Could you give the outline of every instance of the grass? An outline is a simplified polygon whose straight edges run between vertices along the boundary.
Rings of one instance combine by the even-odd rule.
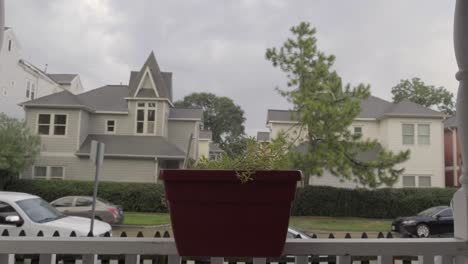
[[[357,232],[364,232],[381,231],[383,232],[390,231],[391,220],[383,219],[350,218],[346,217],[327,217],[305,216],[299,217],[290,217],[290,225],[304,231],[334,231]],[[125,217],[124,224],[129,225],[153,225],[170,224],[170,218],[169,214],[159,213],[144,213],[126,212]]]

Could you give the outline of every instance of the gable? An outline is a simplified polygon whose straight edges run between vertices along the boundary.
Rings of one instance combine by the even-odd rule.
[[[158,93],[156,84],[151,73],[151,70],[148,66],[144,71],[143,77],[141,78],[136,90],[135,95],[135,97],[155,98],[159,97],[159,93]]]

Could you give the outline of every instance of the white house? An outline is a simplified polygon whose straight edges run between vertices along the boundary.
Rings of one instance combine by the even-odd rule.
[[[4,31],[3,46],[0,52],[0,111],[12,117],[20,118],[24,118],[24,111],[18,104],[22,102],[45,96],[50,94],[67,90],[73,93],[79,93],[83,91],[83,87],[78,74],[49,74],[30,63],[24,59],[21,53],[21,46],[14,32],[11,28],[5,27]]]
[[[355,133],[361,133],[364,139],[376,139],[385,149],[397,152],[409,149],[411,153],[409,160],[401,164],[405,170],[403,175],[393,187],[445,187],[444,166],[444,135],[443,114],[408,101],[403,101],[399,103],[392,103],[376,97],[371,96],[361,103],[361,112],[349,128]],[[265,141],[277,137],[282,130],[291,139],[299,137],[298,142],[305,139],[306,132],[299,133],[300,128],[293,112],[285,110],[268,110],[267,125],[270,134],[268,138],[264,133],[258,133],[259,140]],[[329,173],[327,173],[321,177],[311,177],[310,184],[350,188],[359,187],[359,184],[349,181],[342,181]]]

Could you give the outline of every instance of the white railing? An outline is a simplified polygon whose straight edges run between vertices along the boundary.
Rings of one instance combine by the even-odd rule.
[[[67,259],[66,254],[72,263],[79,262],[86,264],[100,263],[100,259],[104,259],[108,262],[123,263],[117,261],[121,259],[128,263],[136,264],[145,259],[144,263],[173,264],[190,261],[194,259],[189,257],[179,258],[174,240],[170,238],[98,238],[54,237],[1,237],[0,242],[0,263],[15,264],[15,255],[37,255],[33,259],[38,257],[40,264],[46,264],[56,263],[60,259]],[[395,257],[411,256],[421,264],[428,264],[437,263],[448,264],[460,257],[468,255],[468,245],[466,241],[453,238],[429,238],[425,239],[291,239],[286,242],[283,255],[288,256],[294,262],[298,264],[314,263],[313,256],[338,256],[330,262],[341,264],[358,262],[357,257],[369,256],[374,258],[378,264],[388,264],[395,263]],[[282,260],[261,258],[244,258],[243,262],[251,262],[255,264],[262,264],[274,262],[282,262]],[[206,262],[217,264],[237,262],[236,260],[219,258],[205,258]]]

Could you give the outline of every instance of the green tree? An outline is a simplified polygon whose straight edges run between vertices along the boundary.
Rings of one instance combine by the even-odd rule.
[[[306,140],[300,144],[305,145],[304,151],[291,152],[292,164],[304,172],[305,179],[304,184],[308,184],[310,175],[321,176],[326,169],[341,179],[349,179],[370,187],[376,187],[383,184],[390,186],[395,183],[404,170],[394,167],[409,158],[409,151],[402,152],[395,154],[381,148],[378,142],[374,140],[362,140],[360,134],[352,134],[349,128],[354,119],[360,112],[360,102],[369,96],[370,87],[362,84],[352,88],[349,84],[343,86],[341,78],[331,69],[335,60],[333,55],[329,56],[317,49],[316,28],[311,28],[309,23],[302,22],[297,26],[291,28],[293,37],[288,39],[279,49],[271,48],[266,51],[266,59],[271,61],[274,67],[279,67],[287,76],[287,89],[278,89],[281,94],[293,104],[293,108],[297,113],[295,117],[299,122],[299,131],[306,130]],[[371,160],[363,158],[365,153],[374,153]]]
[[[233,100],[227,97],[221,97],[211,93],[193,93],[185,97],[180,101],[175,102],[175,107],[198,107],[203,109],[204,121],[203,119],[204,128],[212,131],[214,142],[220,144],[221,148],[228,154],[240,153],[245,147],[245,129],[244,124],[245,120],[244,113],[240,106],[236,105]]]
[[[13,118],[9,118],[4,114],[0,112],[0,189],[3,189],[5,184],[19,175],[27,166],[31,165],[33,160],[39,152],[40,140],[38,136],[32,134],[30,130],[27,128],[25,123]]]
[[[440,111],[445,113],[449,115],[453,115],[454,111],[454,95],[444,87],[436,87],[432,85],[425,84],[420,78],[413,78],[410,80],[401,80],[400,83],[393,87],[392,86],[393,101],[396,103],[406,99],[412,102],[422,105],[426,107],[436,107]]]

